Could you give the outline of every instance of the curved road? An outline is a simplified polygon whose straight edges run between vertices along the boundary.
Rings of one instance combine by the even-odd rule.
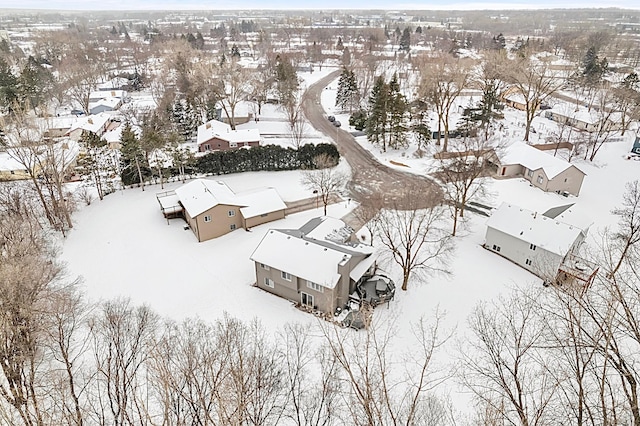
[[[328,75],[309,87],[306,92],[303,105],[304,114],[315,128],[334,140],[340,153],[349,164],[352,170],[352,178],[348,186],[352,197],[360,202],[364,201],[373,194],[382,194],[387,207],[403,208],[398,203],[398,196],[407,188],[411,188],[416,191],[420,191],[413,200],[412,207],[431,207],[440,203],[442,196],[441,191],[438,185],[426,177],[390,168],[381,163],[368,151],[358,144],[353,136],[348,132],[336,127],[326,119],[326,114],[321,103],[321,95],[324,88],[337,78],[341,71],[337,70]],[[413,204],[420,199],[420,205]]]

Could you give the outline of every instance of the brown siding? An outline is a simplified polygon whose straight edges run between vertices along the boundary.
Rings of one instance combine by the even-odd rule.
[[[199,241],[206,241],[210,239],[219,237],[232,231],[231,227],[232,223],[236,229],[242,228],[242,217],[238,206],[218,205],[202,213],[195,218],[195,225],[188,221],[192,229],[196,228],[198,230],[196,234]],[[211,216],[211,222],[205,222],[205,216]],[[227,215],[229,211],[234,211],[236,215],[232,216]]]
[[[213,138],[209,140],[199,144],[199,152],[204,152],[220,150],[223,151],[237,149],[244,146],[259,146],[260,142],[258,141],[238,142],[236,147],[231,147],[229,142],[225,140],[217,138]],[[210,149],[206,149],[206,145],[210,145]]]
[[[263,216],[262,215],[249,218],[245,219],[245,228],[249,228],[263,224],[269,222],[285,218],[285,210],[278,210],[280,211],[270,212]]]

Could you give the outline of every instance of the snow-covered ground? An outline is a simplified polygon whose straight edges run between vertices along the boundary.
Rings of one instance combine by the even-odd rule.
[[[291,321],[304,322],[317,321],[314,317],[296,310],[289,302],[252,287],[255,277],[250,255],[268,228],[296,228],[323,212],[320,208],[289,216],[285,219],[253,228],[250,232],[238,230],[220,238],[200,244],[180,220],[165,221],[154,196],[160,187],[150,186],[144,191],[133,189],[117,192],[82,209],[75,216],[75,227],[63,244],[62,258],[66,261],[71,274],[83,276],[87,295],[94,299],[129,297],[135,302],[147,304],[161,314],[175,318],[194,316],[207,320],[219,319],[225,312],[242,319],[259,318],[269,330],[276,330]],[[456,249],[449,276],[436,276],[411,282],[407,292],[399,291],[388,309],[383,307],[376,310],[376,315],[393,318],[397,328],[395,347],[402,348],[412,337],[410,325],[423,316],[429,318],[436,308],[446,313],[444,328],[456,329],[458,338],[466,333],[465,321],[472,308],[480,301],[492,299],[516,286],[540,286],[540,279],[512,263],[482,248],[486,218],[468,212],[463,232],[456,239]],[[616,219],[609,211],[621,203],[625,183],[640,176],[640,161],[627,160],[634,132],[629,132],[625,137],[603,147],[593,163],[576,159],[575,164],[587,173],[579,197],[567,198],[531,187],[522,179],[496,181],[489,178],[487,185],[489,194],[480,202],[497,207],[503,200],[541,213],[552,206],[574,203],[579,211],[593,219],[590,235],[594,236],[602,227],[615,225]],[[300,184],[300,172],[259,172],[218,177],[237,192],[255,187],[274,186],[287,201],[311,196]],[[360,137],[359,141],[386,165],[393,161],[406,164],[406,169],[424,174],[433,168],[432,160],[413,158],[414,147],[406,150],[383,153]],[[276,106],[266,105],[259,122],[251,122],[242,126],[256,126],[265,134],[286,135],[288,128]],[[502,139],[521,140],[524,131],[520,112],[506,109]],[[348,117],[334,109],[336,81],[323,94],[322,103],[328,114],[335,114],[348,131]],[[554,123],[543,118],[535,118],[534,127],[540,131],[533,135],[533,141],[554,129]],[[464,411],[468,396],[457,393],[452,383],[450,387],[456,408]],[[329,216],[341,217],[353,208],[343,203],[329,207]],[[326,74],[324,70],[306,75],[307,85]],[[287,144],[287,137],[274,137],[264,141]],[[400,282],[400,273],[391,267],[391,277]],[[453,339],[445,351],[453,356],[455,345]],[[310,128],[309,133],[320,141],[323,137]],[[445,365],[450,357],[444,356],[437,361]]]

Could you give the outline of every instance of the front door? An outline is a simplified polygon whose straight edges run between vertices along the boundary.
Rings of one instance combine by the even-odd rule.
[[[312,295],[302,292],[301,295],[301,301],[302,305],[312,307],[314,306],[314,300],[313,295]]]

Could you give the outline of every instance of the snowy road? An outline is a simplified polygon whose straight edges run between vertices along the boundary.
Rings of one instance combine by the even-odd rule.
[[[417,198],[423,201],[425,207],[432,205],[439,204],[442,198],[441,191],[437,184],[425,177],[390,168],[381,163],[368,151],[361,146],[350,133],[334,126],[327,118],[321,103],[321,94],[325,87],[338,77],[341,71],[337,70],[316,82],[307,89],[303,106],[304,113],[315,129],[334,140],[341,154],[349,164],[352,170],[352,178],[349,184],[349,189],[353,198],[360,202],[364,201],[373,194],[383,194],[385,202],[388,206],[401,207],[397,205],[397,196],[406,188],[418,188],[421,193]]]

